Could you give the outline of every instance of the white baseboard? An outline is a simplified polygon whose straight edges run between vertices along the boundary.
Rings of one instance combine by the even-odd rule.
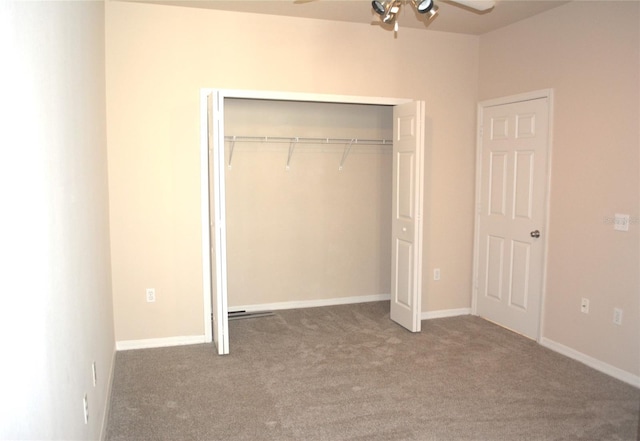
[[[116,341],[116,350],[120,351],[127,350],[153,348],[175,346],[197,344],[205,343],[205,335],[197,335],[193,336],[182,336],[162,338],[158,338],[135,340]]]
[[[111,394],[113,386],[113,382],[115,373],[115,366],[116,350],[114,350],[112,356],[110,370],[108,374],[109,376],[107,383],[106,390],[105,408],[103,413],[102,418],[100,433],[100,440],[102,441],[106,440],[108,420],[109,420],[109,412],[111,400]]]
[[[544,337],[543,336],[539,343],[545,347],[573,359],[582,363],[592,368],[608,375],[640,389],[640,376],[635,375],[575,350],[569,347]]]
[[[261,304],[257,304],[229,307],[229,312],[242,311],[252,312],[261,311],[267,311],[291,309],[297,309],[317,307],[351,304],[372,302],[381,301],[390,301],[390,294],[378,294],[376,295],[344,297],[338,298],[313,300],[303,301],[292,301]]]
[[[471,315],[471,308],[460,308],[456,309],[452,309],[422,312],[421,316],[421,320],[427,320],[431,319],[451,317],[467,315]]]
[[[260,304],[238,306],[229,308],[229,311],[245,311],[249,312],[281,310],[352,304],[390,300],[390,294],[377,294],[375,295],[344,297],[338,298],[301,301],[294,301]],[[116,341],[116,351],[176,346],[206,343],[204,334],[194,336],[184,336],[135,340]],[[471,308],[454,309],[424,312],[420,315],[422,320],[467,315],[471,313]]]

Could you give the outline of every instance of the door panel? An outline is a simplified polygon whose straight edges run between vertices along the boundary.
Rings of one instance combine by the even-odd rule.
[[[393,181],[392,212],[392,269],[390,318],[412,332],[419,332],[421,327],[421,286],[422,240],[421,212],[422,206],[424,131],[424,102],[412,102],[394,107]]]
[[[514,197],[514,217],[524,219],[532,219],[532,212],[533,204],[534,172],[535,152],[529,151],[519,151],[515,153],[515,175],[514,182],[515,186]]]
[[[504,259],[504,238],[500,237],[490,236],[487,239],[488,243],[487,250],[487,255],[486,276],[487,282],[486,287],[486,295],[500,301],[502,298],[502,290]]]
[[[511,255],[512,260],[510,267],[511,272],[510,277],[511,284],[510,289],[510,305],[526,311],[528,303],[528,280],[530,265],[530,253],[531,247],[529,243],[522,242],[513,240],[512,244]]]
[[[413,200],[415,196],[414,182],[413,181],[415,152],[401,151],[397,153],[397,175],[406,179],[399,179],[397,183],[398,184],[397,195],[398,199],[396,217],[405,221],[411,226],[415,216],[414,209]]]
[[[409,309],[411,309],[413,302],[412,282],[411,282],[413,274],[412,267],[412,261],[413,247],[412,243],[400,239],[396,239],[396,249],[397,263],[395,275],[396,277],[396,294],[395,299],[398,304]]]
[[[496,215],[505,215],[506,201],[506,187],[507,165],[507,155],[503,152],[491,152],[490,159],[490,180],[489,197],[490,201],[488,205],[490,210],[490,213]]]
[[[546,223],[546,212],[545,207],[548,169],[548,98],[531,100],[482,108],[481,162],[477,240],[478,246],[476,307],[478,314],[515,331],[532,338],[538,338],[540,315],[544,249],[544,239],[531,236],[534,230],[542,231]]]

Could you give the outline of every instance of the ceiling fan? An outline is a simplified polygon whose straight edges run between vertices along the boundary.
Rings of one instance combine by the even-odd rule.
[[[381,17],[381,21],[385,24],[394,23],[394,31],[398,32],[398,24],[396,20],[396,16],[399,12],[403,4],[407,3],[411,3],[418,13],[426,15],[428,21],[437,14],[439,8],[435,4],[434,0],[372,0],[372,9]],[[456,3],[480,12],[484,12],[492,9],[495,5],[495,0],[448,0],[452,3]]]

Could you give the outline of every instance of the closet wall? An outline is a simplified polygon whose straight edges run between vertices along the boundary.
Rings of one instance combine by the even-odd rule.
[[[364,140],[392,140],[392,107],[386,106],[235,99],[226,99],[225,104],[225,135],[269,137],[266,142],[229,141],[225,143],[227,160],[226,177],[227,192],[228,286],[230,308],[284,302],[299,302],[390,293],[391,175],[392,145],[359,144]],[[277,137],[298,138],[329,138],[329,143],[283,142],[272,139]],[[342,142],[337,140],[358,138],[358,143]]]

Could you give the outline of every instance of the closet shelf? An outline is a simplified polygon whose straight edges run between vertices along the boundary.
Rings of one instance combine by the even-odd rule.
[[[231,168],[233,153],[236,142],[250,142],[273,143],[289,143],[289,151],[286,165],[286,169],[289,170],[291,161],[296,144],[334,144],[345,145],[344,152],[338,169],[342,171],[346,159],[350,152],[353,145],[392,145],[394,141],[386,139],[371,139],[349,138],[321,138],[299,137],[241,136],[233,136],[225,136],[225,141],[231,142],[228,167]]]

